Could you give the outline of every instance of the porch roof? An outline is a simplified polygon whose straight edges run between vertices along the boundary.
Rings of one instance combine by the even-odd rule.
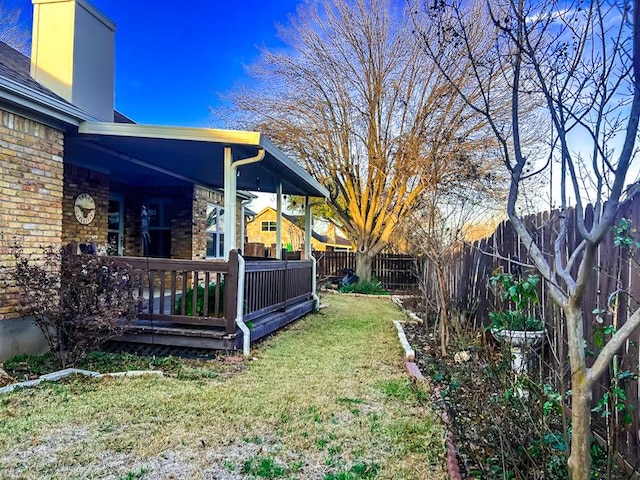
[[[264,160],[238,167],[237,186],[238,190],[276,192],[278,183],[282,182],[282,193],[318,197],[328,197],[328,191],[306,171],[270,142],[265,136],[258,132],[215,129],[93,122],[82,122],[79,127],[77,135],[68,136],[65,142],[70,149],[83,157],[83,161],[94,162],[103,169],[128,169],[134,178],[136,169],[152,170],[178,179],[213,188],[224,188],[224,147],[231,147],[234,161],[255,156],[260,148],[265,150]],[[124,161],[114,162],[113,157]]]

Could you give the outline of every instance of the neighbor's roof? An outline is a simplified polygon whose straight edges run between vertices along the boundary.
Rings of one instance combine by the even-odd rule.
[[[352,247],[352,243],[348,239],[336,234],[335,238],[335,242],[331,242],[327,235],[320,234],[313,230],[312,231],[312,237],[318,241],[325,244],[334,245],[347,246]],[[304,215],[295,215],[283,213],[282,216],[302,230],[304,231],[305,217]],[[258,217],[268,210],[277,211],[272,207],[268,206],[259,212],[256,218]]]

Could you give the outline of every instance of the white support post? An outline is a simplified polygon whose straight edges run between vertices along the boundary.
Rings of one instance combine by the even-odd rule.
[[[231,147],[224,147],[224,257],[226,261],[229,257],[229,253],[232,249],[236,249],[236,211],[237,203],[236,180],[236,170],[233,164],[233,155]]]
[[[236,232],[237,210],[237,169],[241,166],[262,161],[265,155],[265,148],[259,148],[257,154],[253,157],[238,160],[234,162],[232,148],[228,146],[224,148],[224,206],[225,210],[224,215],[224,259],[229,260],[229,251],[237,249]]]
[[[276,259],[282,259],[282,184],[280,181],[277,186],[276,198],[277,208],[276,231]]]
[[[246,205],[251,202],[250,198],[249,200],[245,200],[241,201],[241,211],[240,234],[240,248],[242,255],[244,255],[245,237],[246,232],[245,231],[245,221],[246,223],[245,213]]]
[[[304,260],[310,260],[312,253],[312,217],[310,201],[309,196],[305,196],[305,224],[304,243],[305,247],[304,252]]]
[[[317,288],[317,281],[316,277],[317,271],[317,264],[315,259],[312,254],[312,230],[313,226],[310,199],[307,195],[305,198],[305,245],[304,260],[312,260],[312,294],[314,301],[314,311],[318,311],[320,304],[319,298],[316,292]]]

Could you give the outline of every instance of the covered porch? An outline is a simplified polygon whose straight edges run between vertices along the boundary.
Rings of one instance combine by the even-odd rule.
[[[242,216],[244,202],[238,191],[257,191],[277,194],[278,232],[282,227],[282,198],[286,193],[306,197],[306,233],[311,233],[310,197],[327,197],[327,190],[260,133],[238,131],[105,123],[85,123],[66,140],[65,161],[108,175],[112,183],[137,188],[201,187],[223,191],[224,227],[220,246],[221,258],[207,259],[194,248],[190,258],[157,258],[151,255],[133,256],[126,254],[115,257],[117,261],[129,264],[135,269],[139,286],[138,317],[121,341],[211,349],[242,349],[248,355],[249,343],[312,311],[315,301],[315,261],[312,256],[310,238],[305,241],[304,259],[295,261],[242,258],[241,251],[244,238]],[[192,236],[197,234],[194,218]],[[279,243],[278,253],[282,251],[281,233]],[[137,234],[144,235],[142,226]]]

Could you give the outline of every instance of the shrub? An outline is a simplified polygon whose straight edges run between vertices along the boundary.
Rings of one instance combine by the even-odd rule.
[[[76,255],[54,247],[44,247],[41,252],[25,254],[19,244],[14,244],[13,251],[16,266],[7,273],[19,288],[22,311],[33,319],[44,335],[50,349],[62,367],[75,364],[80,357],[106,340],[123,332],[129,320],[134,318],[138,303],[134,293],[138,290],[132,267],[117,263],[109,257],[90,255]]]
[[[205,287],[199,284],[198,287],[196,309],[195,314],[193,311],[193,288],[189,288],[182,296],[176,300],[175,309],[176,315],[181,313],[183,297],[185,300],[185,315],[192,316],[200,316],[204,315],[204,297]],[[211,282],[208,287],[208,302],[209,316],[211,316],[213,312],[216,299],[216,282]],[[219,309],[221,315],[224,308],[224,281],[221,281],[219,290],[220,298]]]
[[[369,281],[363,281],[353,284],[346,285],[340,288],[341,293],[354,293],[370,295],[389,295],[389,292],[383,288],[381,282],[376,279],[373,279]]]

